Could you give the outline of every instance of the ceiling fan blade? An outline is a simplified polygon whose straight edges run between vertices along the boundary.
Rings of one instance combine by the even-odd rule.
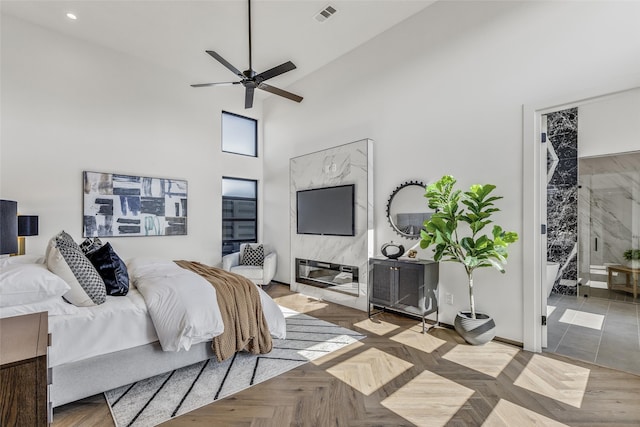
[[[227,68],[235,74],[241,78],[244,78],[243,74],[236,68],[214,51],[207,50],[206,53],[208,54],[218,61]]]
[[[290,61],[287,62],[275,67],[261,73],[255,76],[257,80],[264,81],[272,78],[289,71],[296,69],[296,66]]]
[[[189,86],[194,87],[201,87],[220,86],[226,86],[239,84],[242,82],[217,82],[215,83],[208,83],[196,84],[192,84]]]
[[[257,87],[260,89],[286,98],[299,103],[303,100],[303,97],[273,86],[263,83],[262,83]]]
[[[245,109],[247,109],[252,108],[254,96],[254,87],[246,87],[245,96]]]

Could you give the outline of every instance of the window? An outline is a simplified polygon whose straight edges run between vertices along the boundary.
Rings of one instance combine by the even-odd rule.
[[[222,111],[222,151],[232,153],[250,156],[257,157],[257,120],[234,114]]]
[[[257,241],[257,181],[247,179],[223,177],[222,182],[222,256],[239,251],[241,243],[249,243]]]

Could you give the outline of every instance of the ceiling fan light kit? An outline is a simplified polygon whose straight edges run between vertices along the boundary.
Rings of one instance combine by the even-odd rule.
[[[297,68],[291,61],[289,61],[258,74],[252,67],[252,49],[251,26],[251,1],[248,0],[249,60],[249,67],[246,71],[241,72],[216,52],[211,50],[205,52],[215,59],[241,79],[241,81],[192,84],[191,87],[199,87],[224,86],[242,84],[245,88],[245,110],[253,107],[254,92],[256,88],[291,100],[297,102],[301,102],[303,97],[273,86],[263,83],[267,80]]]

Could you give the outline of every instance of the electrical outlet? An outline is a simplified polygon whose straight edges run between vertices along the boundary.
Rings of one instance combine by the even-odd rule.
[[[445,296],[445,300],[446,304],[451,305],[453,305],[453,295],[450,293],[446,293]]]

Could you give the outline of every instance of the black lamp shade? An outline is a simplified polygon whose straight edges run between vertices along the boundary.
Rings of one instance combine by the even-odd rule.
[[[18,235],[17,206],[17,202],[8,200],[0,200],[0,254],[12,254],[18,252],[18,244],[17,239]]]
[[[34,236],[38,235],[38,216],[28,215],[19,215],[18,218],[18,236],[22,237],[29,236]]]

